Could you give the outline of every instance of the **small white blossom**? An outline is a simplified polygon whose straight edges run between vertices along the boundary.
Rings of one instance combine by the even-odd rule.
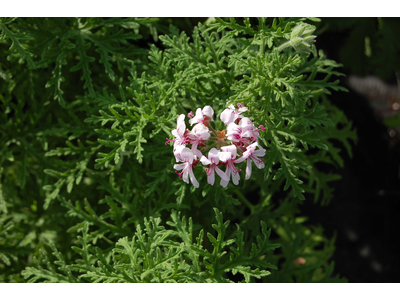
[[[261,169],[265,167],[262,157],[266,155],[266,150],[259,145],[257,141],[261,138],[258,131],[266,131],[265,127],[261,125],[257,128],[250,118],[240,115],[249,109],[238,102],[238,110],[232,104],[220,114],[220,119],[227,127],[221,130],[214,129],[210,123],[211,122],[214,111],[210,106],[206,106],[202,109],[198,108],[195,116],[191,110],[188,114],[189,122],[193,127],[191,130],[186,129],[184,113],[178,116],[177,123],[177,128],[171,131],[175,138],[172,140],[167,139],[166,145],[174,140],[174,156],[179,164],[175,164],[174,168],[180,179],[189,184],[191,182],[194,186],[198,188],[199,184],[194,175],[193,170],[196,165],[200,162],[207,167],[205,170],[207,174],[207,182],[213,186],[215,182],[215,173],[217,173],[221,179],[220,184],[226,188],[231,178],[234,185],[238,185],[240,178],[239,172],[242,171],[234,165],[247,161],[245,180],[249,180],[252,172],[252,167],[251,160],[253,160],[257,167]],[[206,151],[210,148],[207,157],[201,152]],[[238,154],[242,157],[237,158]]]
[[[260,137],[258,131],[262,129],[257,130],[257,128],[255,127],[250,119],[246,117],[245,117],[240,120],[239,125],[241,127],[242,131],[241,137],[246,138],[250,138],[251,141],[258,141],[258,140]]]
[[[232,145],[229,146],[221,147],[221,150],[230,154],[230,158],[226,161],[225,166],[226,164],[226,169],[225,174],[227,175],[228,179],[230,179],[232,173],[232,180],[235,185],[238,185],[240,177],[239,174],[239,169],[235,168],[234,163],[235,165],[236,161],[237,151],[236,146]],[[227,181],[223,179],[222,178],[220,184],[224,187],[228,186],[229,181],[230,180]]]
[[[193,185],[197,188],[199,187],[199,184],[194,175],[193,170],[194,155],[192,151],[188,148],[183,145],[177,147],[175,152],[174,152],[177,162],[179,161],[183,163],[184,164],[175,164],[174,167],[175,170],[182,170],[182,172],[180,173],[176,172],[182,180],[188,184],[189,184],[189,178]]]
[[[195,125],[192,130],[188,133],[188,135],[191,140],[193,153],[199,158],[203,156],[202,154],[197,148],[198,145],[208,140],[210,136],[209,130],[204,124],[200,123],[196,125]]]
[[[222,152],[221,152],[215,148],[213,148],[209,151],[207,159],[204,155],[200,160],[203,165],[209,165],[209,168],[206,168],[206,172],[208,177],[207,180],[209,184],[213,185],[215,181],[215,175],[214,171],[224,180],[228,182],[229,182],[229,177],[218,167],[219,161],[225,162],[231,157],[230,153]]]
[[[255,142],[247,147],[247,149],[243,154],[243,156],[237,159],[235,163],[240,163],[244,161],[246,158],[247,162],[246,171],[246,175],[245,179],[247,180],[250,178],[252,170],[251,160],[249,159],[252,159],[258,168],[261,169],[265,167],[263,160],[263,159],[258,158],[265,156],[266,152],[266,150],[261,147],[258,143],[259,142]],[[255,150],[256,148],[257,146],[260,150]]]
[[[172,132],[171,132],[175,137],[175,139],[171,140],[169,140],[167,139],[166,145],[167,144],[172,141],[174,141],[174,151],[178,145],[187,145],[190,141],[188,140],[186,126],[184,120],[186,115],[182,114],[178,117],[177,122],[177,129],[172,130]]]
[[[210,106],[206,106],[201,110],[199,107],[196,111],[196,115],[193,118],[189,120],[190,125],[197,124],[195,123],[200,123],[204,124],[204,123],[209,121],[212,120],[212,117],[214,113],[214,111]]]
[[[236,121],[236,119],[244,117],[240,115],[240,114],[248,110],[248,109],[249,108],[245,107],[239,103],[238,106],[239,107],[236,111],[235,108],[233,105],[231,105],[221,113],[220,118],[222,122],[226,125],[228,125],[231,123]]]

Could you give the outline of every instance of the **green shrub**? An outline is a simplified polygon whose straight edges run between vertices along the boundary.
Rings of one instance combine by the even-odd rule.
[[[344,114],[328,101],[330,90],[346,91],[330,78],[342,75],[334,69],[340,66],[315,48],[313,32],[316,19],[295,18],[283,19],[210,19],[194,28],[191,38],[179,29],[178,19],[165,35],[157,35],[165,30],[165,20],[146,18],[30,18],[1,20],[0,101],[0,280],[6,282],[218,282],[238,281],[253,282],[335,282],[345,280],[333,275],[333,262],[329,261],[334,249],[334,241],[324,237],[321,227],[308,225],[298,209],[303,200],[327,205],[333,196],[329,182],[341,178],[336,174],[325,173],[316,166],[321,163],[343,167],[343,159],[331,139],[341,141],[351,155],[350,141],[357,138]],[[260,145],[266,149],[264,170],[254,169],[250,180],[241,179],[239,185],[207,185],[203,166],[199,165],[194,172],[201,185],[198,189],[179,180],[173,169],[175,161],[171,146],[165,146],[165,139],[171,137],[178,116],[208,105],[212,106],[218,115],[232,103],[248,106],[247,116],[267,130],[260,132]]]

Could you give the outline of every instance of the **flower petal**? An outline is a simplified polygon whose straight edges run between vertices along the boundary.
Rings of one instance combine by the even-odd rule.
[[[178,133],[181,138],[185,132],[186,128],[185,121],[184,123],[185,116],[186,115],[182,114],[178,117],[177,122],[177,133]]]
[[[226,174],[226,173],[222,171],[219,167],[215,167],[215,170],[217,173],[221,178],[222,179],[225,181],[229,182],[229,178]]]
[[[246,107],[242,107],[237,110],[239,111],[237,112],[242,113],[248,110],[248,108]]]
[[[258,157],[262,157],[265,156],[266,152],[266,150],[262,148],[261,149],[254,151],[253,155]]]
[[[240,120],[239,125],[241,128],[246,130],[251,129],[254,127],[252,122],[249,118],[245,117],[244,117]]]
[[[191,165],[193,162],[194,156],[193,151],[186,147],[184,147],[181,152],[181,157],[182,161],[189,162]]]
[[[221,178],[220,185],[223,186],[225,188],[226,188],[229,182],[230,181],[226,181],[222,179]]]
[[[195,177],[192,169],[191,166],[187,169],[189,169],[188,171],[190,178],[191,181],[193,185],[197,188],[199,187],[199,183],[196,179]]]
[[[181,134],[180,136],[177,130],[177,129],[175,129],[170,132],[177,138],[181,137]]]
[[[220,114],[220,118],[222,122],[226,125],[227,125],[233,122],[234,120],[235,115],[234,110],[230,109],[226,109]]]
[[[251,160],[249,159],[247,159],[246,174],[245,178],[247,181],[250,177],[252,172],[252,167]]]
[[[191,171],[191,166],[187,166],[188,163],[185,163],[186,166],[184,170],[183,171],[183,175],[182,177],[183,181],[187,183],[188,185],[189,183],[189,168]]]
[[[214,113],[214,111],[212,107],[210,106],[205,106],[202,111],[203,114],[208,116],[208,117],[212,118],[212,117]]]
[[[214,167],[209,167],[211,168],[210,173],[207,178],[207,182],[212,185],[214,185],[215,180],[215,176]]]
[[[233,183],[236,185],[238,185],[239,184],[240,176],[238,171],[236,174],[233,174],[232,179]]]
[[[244,155],[243,156],[235,160],[236,163],[240,163],[244,161],[244,160],[248,158]]]
[[[231,158],[231,156],[230,152],[219,152],[219,159],[223,162],[225,162]]]
[[[223,150],[223,152],[227,152],[231,154],[231,159],[235,159],[237,155],[237,149],[235,145],[231,145],[222,147],[221,146],[221,150]]]
[[[174,164],[174,169],[178,171],[178,170],[182,170],[185,166],[185,164]]]
[[[254,161],[255,165],[256,163],[257,168],[262,169],[266,166],[265,165],[263,161],[260,161],[262,162],[256,160],[254,156],[253,155],[249,157]]]
[[[200,162],[204,165],[210,165],[211,163],[211,161],[210,160],[206,158],[207,157],[203,155],[200,159]]]
[[[176,148],[174,147],[174,152],[173,152],[177,162],[181,161],[182,162],[184,161],[182,156],[182,152],[185,147],[184,145],[177,145]],[[175,146],[176,144],[173,145]]]
[[[203,116],[201,108],[199,108],[196,110],[196,114],[195,117],[191,118],[189,121],[190,125],[192,125],[199,122],[199,120],[203,119]]]
[[[192,146],[192,150],[193,154],[197,156],[197,157],[201,159],[203,156],[203,155],[197,148],[197,147],[199,143],[199,141],[195,141],[197,142],[194,142]]]
[[[209,160],[213,162],[214,164],[218,164],[220,159],[219,160],[220,151],[215,148],[211,148],[208,154],[208,156]]]

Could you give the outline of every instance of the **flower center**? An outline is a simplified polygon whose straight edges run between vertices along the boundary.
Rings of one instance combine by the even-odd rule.
[[[218,130],[217,145],[217,146],[219,149],[223,146],[227,145],[226,138],[226,133],[227,131],[225,129],[221,131]]]

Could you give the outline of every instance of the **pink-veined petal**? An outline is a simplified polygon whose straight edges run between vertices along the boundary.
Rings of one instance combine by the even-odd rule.
[[[249,130],[243,130],[241,134],[241,137],[246,138],[250,138],[254,136],[254,134],[252,130],[251,129]]]
[[[209,138],[210,134],[209,135],[209,130],[204,124],[200,123],[196,125],[195,125],[192,130],[191,129],[190,135],[192,139],[197,139],[202,138],[200,139],[206,140]]]
[[[182,161],[189,162],[191,165],[193,162],[194,156],[193,152],[189,149],[190,148],[184,147],[184,150],[183,148],[180,154]]]
[[[215,180],[215,176],[214,167],[210,167],[210,173],[207,177],[207,182],[212,185],[214,185]]]
[[[239,126],[243,128],[243,129],[247,129],[251,128],[252,129],[254,127],[252,122],[249,118],[245,117],[244,117],[240,120],[239,125]]]
[[[220,159],[219,160],[220,151],[215,148],[211,148],[208,154],[208,156],[209,160],[213,162],[213,164],[218,164]]]
[[[232,168],[230,162],[228,162],[227,166],[226,164],[226,169],[225,173],[228,178],[229,180],[230,178],[230,176],[232,172]]]
[[[254,156],[250,156],[250,157],[254,162],[258,169],[262,169],[266,166],[265,165],[263,161],[259,161],[257,158],[256,160]]]
[[[238,171],[236,174],[232,174],[232,182],[236,185],[238,185],[239,184],[240,176]]]
[[[181,152],[182,154],[182,150],[186,147],[183,145],[177,145],[175,149],[175,145],[177,144],[174,144],[174,152],[173,152],[177,162],[180,161],[182,161],[183,163]]]

